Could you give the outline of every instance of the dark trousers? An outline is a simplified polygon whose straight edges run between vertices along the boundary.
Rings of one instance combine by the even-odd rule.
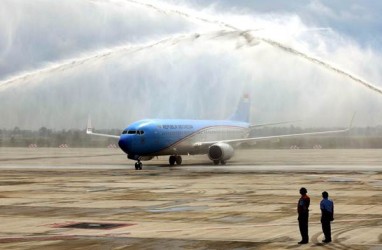
[[[308,221],[309,215],[307,214],[300,214],[298,218],[299,224],[300,233],[302,238],[302,241],[306,241],[307,242],[309,241],[308,228]]]
[[[331,224],[330,220],[321,220],[322,226],[322,230],[324,234],[325,238],[325,240],[331,241],[332,240],[331,237]]]

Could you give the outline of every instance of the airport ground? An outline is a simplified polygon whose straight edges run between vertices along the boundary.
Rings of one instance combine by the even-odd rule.
[[[133,164],[117,149],[31,148],[0,148],[0,249],[295,249],[382,249],[382,149],[346,150],[307,149],[301,150],[242,150],[225,166],[212,166],[206,156],[185,156],[182,166],[168,167],[166,158],[162,157],[149,162],[144,162],[144,169],[140,171],[133,170]],[[306,245],[297,245],[300,239],[297,222],[296,205],[299,196],[298,191],[301,186],[307,187],[311,199],[309,233],[311,241]],[[323,190],[328,191],[335,204],[335,220],[332,224],[333,243],[321,244],[322,237],[319,204]]]

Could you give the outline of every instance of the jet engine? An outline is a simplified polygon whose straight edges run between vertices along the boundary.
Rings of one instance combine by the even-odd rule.
[[[233,157],[234,153],[234,150],[231,145],[224,143],[217,143],[210,146],[208,153],[208,156],[210,160],[214,161],[215,165],[216,164],[220,162],[224,165],[225,161]]]

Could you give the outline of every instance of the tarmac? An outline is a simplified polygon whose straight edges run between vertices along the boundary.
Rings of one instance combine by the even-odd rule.
[[[213,166],[206,156],[183,156],[183,165],[169,167],[165,156],[145,163],[142,171],[133,170],[134,162],[126,159],[125,155],[117,149],[33,148],[0,148],[0,249],[295,249],[382,249],[382,150],[328,150],[324,149],[276,150],[241,150],[224,166]],[[311,198],[309,229],[310,242],[306,245],[296,244],[301,240],[298,227],[296,210],[300,187],[306,187]],[[335,219],[332,225],[333,243],[322,244],[323,235],[321,230],[319,205],[322,191],[328,191],[335,204]]]

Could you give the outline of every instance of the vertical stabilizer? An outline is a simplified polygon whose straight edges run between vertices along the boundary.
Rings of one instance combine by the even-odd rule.
[[[231,116],[229,119],[229,120],[246,122],[249,123],[250,113],[250,99],[248,94],[245,94],[241,99],[238,105],[236,110]]]

